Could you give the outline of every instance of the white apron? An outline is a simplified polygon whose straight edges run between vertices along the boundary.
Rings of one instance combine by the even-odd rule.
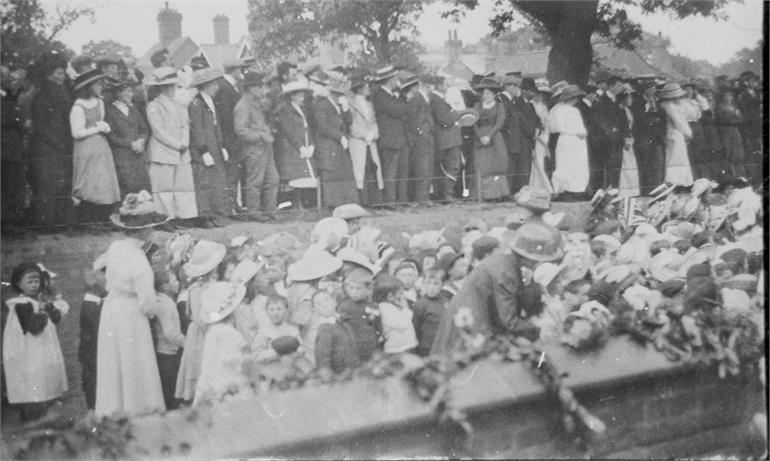
[[[622,160],[619,184],[619,192],[621,196],[636,196],[640,195],[639,182],[639,174],[635,154],[633,147],[623,148],[622,155]]]
[[[585,192],[589,181],[589,173],[586,132],[579,110],[575,107],[562,104],[558,104],[551,109],[549,116],[550,132],[559,134],[554,154],[555,156],[556,168],[552,175],[552,183],[555,193],[560,193],[564,191],[578,193]]]
[[[45,328],[39,335],[23,334],[15,308],[17,304],[31,303],[36,313],[42,309],[41,302],[23,295],[5,301],[9,309],[7,322],[3,335],[3,358],[7,388],[8,401],[13,404],[19,403],[42,402],[58,398],[68,390],[65,366],[56,328],[50,318]],[[64,309],[60,309],[65,314]]]

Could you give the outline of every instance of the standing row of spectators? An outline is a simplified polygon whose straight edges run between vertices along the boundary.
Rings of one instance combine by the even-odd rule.
[[[26,209],[35,225],[54,228],[79,223],[105,223],[125,195],[148,189],[154,197],[158,212],[171,218],[167,228],[221,226],[225,217],[268,222],[280,203],[297,207],[336,206],[346,203],[391,206],[398,203],[440,201],[469,197],[487,200],[506,200],[526,184],[563,200],[582,200],[598,188],[619,187],[627,196],[648,192],[663,182],[689,187],[693,177],[716,177],[726,172],[759,181],[762,141],[760,76],[745,71],[736,84],[721,78],[678,83],[649,79],[625,80],[615,77],[582,88],[564,81],[555,84],[523,77],[519,73],[475,75],[470,82],[449,81],[437,74],[416,74],[389,65],[372,72],[347,68],[299,70],[296,65],[282,61],[271,74],[258,71],[253,60],[234,60],[217,70],[195,60],[183,69],[172,69],[163,50],[152,57],[153,69],[146,77],[130,62],[107,59],[97,62],[81,56],[68,63],[58,56],[46,56],[36,67],[37,79],[27,79],[22,71],[4,72],[2,105],[3,141],[3,217],[6,222],[20,222]],[[67,71],[70,67],[78,75],[69,81]]]

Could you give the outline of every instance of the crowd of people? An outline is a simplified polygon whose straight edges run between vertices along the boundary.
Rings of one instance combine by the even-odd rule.
[[[168,228],[221,226],[225,217],[269,222],[279,205],[332,208],[345,203],[391,206],[397,203],[439,201],[471,197],[486,200],[507,200],[525,184],[560,200],[585,200],[599,188],[616,187],[626,194],[646,194],[663,181],[689,187],[695,178],[733,174],[757,183],[761,180],[762,120],[760,77],[749,70],[735,80],[722,76],[683,82],[612,77],[583,86],[523,77],[520,72],[475,75],[468,83],[434,73],[419,74],[389,66],[370,71],[354,68],[303,68],[285,61],[266,73],[251,59],[229,61],[214,69],[197,58],[180,70],[169,66],[167,49],[152,55],[153,71],[142,75],[133,60],[79,56],[68,63],[58,55],[42,57],[27,77],[25,69],[2,69],[2,190],[4,223],[23,222],[24,213],[35,225],[52,228],[80,223],[105,223],[127,194],[150,190],[159,213],[169,216]]]
[[[440,230],[424,230],[399,243],[372,225],[370,213],[358,204],[343,204],[315,224],[309,236],[297,236],[282,231],[260,239],[247,234],[222,243],[179,233],[162,242],[155,228],[166,221],[149,192],[129,193],[111,219],[125,234],[92,263],[80,312],[79,360],[86,403],[99,416],[118,414],[136,415],[264,394],[307,378],[325,382],[348,378],[376,358],[413,354],[423,357],[450,357],[467,341],[509,334],[545,344],[559,342],[581,349],[602,335],[630,333],[638,327],[668,346],[663,351],[680,359],[709,342],[735,336],[730,331],[709,336],[699,328],[728,328],[714,318],[754,326],[755,337],[763,331],[765,261],[761,197],[744,178],[725,176],[719,183],[698,178],[687,191],[665,183],[655,189],[642,207],[616,188],[599,189],[591,201],[592,210],[583,228],[564,225],[564,214],[551,212],[551,194],[525,185],[514,197],[517,207],[497,227],[471,216],[457,241],[448,241]],[[68,388],[56,326],[70,306],[55,291],[56,274],[31,261],[16,267],[3,298],[3,346],[4,402],[21,408],[24,422],[38,419]],[[727,361],[732,374],[741,364]]]

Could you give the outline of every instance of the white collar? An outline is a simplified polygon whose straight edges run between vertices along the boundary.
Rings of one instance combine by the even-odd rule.
[[[508,99],[512,101],[513,99],[513,95],[506,90],[502,92],[504,95],[508,97]]]
[[[332,316],[330,317],[319,317],[317,321],[318,325],[325,324],[334,324],[338,321],[336,316]]]
[[[590,108],[591,106],[592,108],[592,101],[586,98],[583,98],[583,101],[586,106]]]
[[[381,86],[382,89],[388,94],[392,96],[395,96],[393,92],[394,91],[392,91],[386,87],[385,86]]]
[[[429,102],[430,98],[430,93],[425,91],[422,88],[418,90],[419,92],[423,97],[426,102]]]
[[[84,296],[84,301],[99,303],[100,303],[104,300],[102,298],[94,294],[86,292]]]

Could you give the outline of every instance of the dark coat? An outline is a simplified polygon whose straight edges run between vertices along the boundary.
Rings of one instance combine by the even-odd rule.
[[[328,368],[335,373],[340,373],[346,370],[355,368],[358,364],[358,356],[356,352],[353,339],[348,329],[339,321],[333,324],[321,324],[318,329],[315,346],[315,353],[316,369]]]
[[[423,296],[417,301],[413,307],[413,323],[418,341],[419,343],[415,351],[419,356],[428,356],[434,340],[442,317],[450,297],[440,294],[434,298],[430,298]]]
[[[230,214],[227,192],[227,181],[225,171],[225,162],[222,152],[222,135],[214,114],[199,93],[193,99],[188,108],[190,123],[190,150],[194,176],[196,193],[196,199],[199,215],[203,217]],[[202,157],[204,153],[209,153],[214,161],[214,165],[205,167]]]
[[[523,314],[519,296],[521,281],[521,270],[516,256],[509,254],[500,254],[486,258],[472,270],[459,293],[452,299],[443,314],[430,353],[442,355],[450,353],[460,342],[460,333],[455,324],[455,316],[461,308],[469,309],[472,316],[470,328],[472,334],[482,334],[488,336],[507,332],[513,328],[514,324]]]
[[[459,120],[460,113],[452,110],[451,106],[439,95],[432,93],[430,99],[430,106],[432,115],[434,122],[434,136],[436,149],[440,151],[443,150],[458,147],[462,144],[462,138],[460,126],[455,123]]]
[[[347,136],[347,127],[350,123],[352,118],[350,111],[344,111],[338,112],[328,98],[319,96],[314,99],[312,105],[316,144],[314,156],[321,177],[323,200],[325,205],[334,207],[348,203],[356,202],[358,198],[350,155],[343,147],[340,141],[343,136]]]
[[[220,87],[213,99],[215,106],[222,137],[222,145],[228,152],[232,159],[237,160],[240,149],[239,141],[234,128],[234,109],[241,96],[238,89],[223,77],[220,81]]]
[[[79,321],[80,327],[80,337],[78,353],[78,358],[82,371],[81,375],[83,388],[88,409],[93,409],[95,404],[98,330],[102,305],[102,301],[98,302],[88,300],[84,300],[81,306],[80,317]]]
[[[364,363],[369,360],[377,349],[379,348],[382,341],[382,326],[380,316],[367,315],[367,307],[370,311],[379,313],[379,309],[373,302],[361,301],[354,301],[347,299],[340,302],[337,309],[340,316],[341,322],[349,328],[350,333],[353,338],[355,347],[360,363]]]
[[[381,151],[386,149],[397,150],[408,150],[406,123],[409,116],[406,102],[393,95],[389,94],[379,86],[375,85],[372,88],[372,101],[379,129],[380,136],[378,144]]]
[[[407,133],[409,140],[410,147],[416,152],[423,153],[432,153],[433,148],[434,126],[434,122],[429,103],[421,93],[418,93],[407,102],[409,116],[407,124]]]
[[[300,178],[310,177],[306,160],[300,158],[300,146],[314,144],[314,139],[309,127],[304,127],[302,117],[291,103],[285,103],[280,106],[277,116],[277,124],[280,135],[280,149],[275,152],[277,169],[282,180],[289,181]],[[311,114],[305,113],[306,121],[310,124]]]
[[[594,104],[594,112],[597,125],[599,129],[600,141],[606,145],[611,146],[618,146],[622,145],[623,139],[630,135],[624,125],[624,114],[622,109],[618,106],[617,102],[613,102],[605,92]]]
[[[107,136],[113,156],[122,197],[129,193],[136,193],[142,190],[150,191],[150,184],[148,172],[148,160],[146,152],[135,153],[130,145],[138,139],[143,139],[147,142],[150,136],[150,131],[146,121],[135,106],[129,105],[128,117],[113,104],[107,104],[105,108],[105,120],[110,126],[111,130]]]

